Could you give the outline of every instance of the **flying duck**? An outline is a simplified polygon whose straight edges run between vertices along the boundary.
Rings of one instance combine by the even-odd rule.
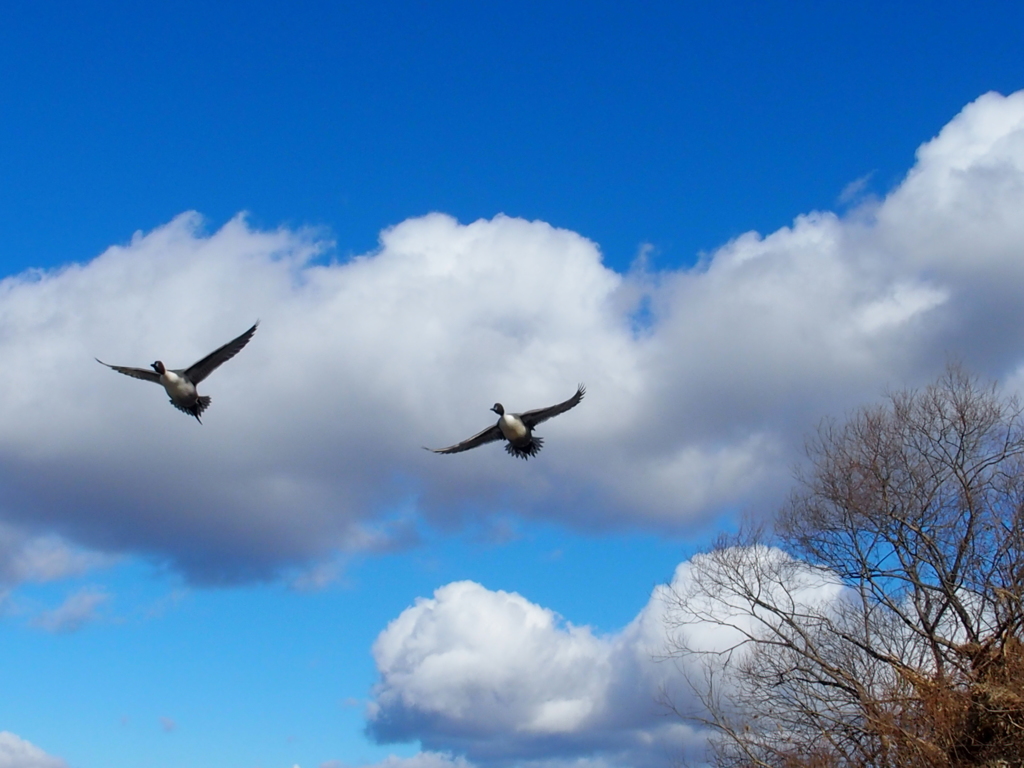
[[[528,411],[520,414],[506,413],[502,405],[498,402],[490,409],[500,416],[496,424],[457,444],[441,449],[426,449],[436,453],[447,454],[462,452],[493,441],[504,439],[508,441],[505,448],[509,454],[525,460],[539,452],[543,443],[543,438],[532,435],[532,429],[539,424],[576,406],[584,397],[586,390],[584,385],[580,384],[575,394],[564,402],[545,408]]]
[[[251,328],[236,338],[220,347],[188,368],[168,370],[162,362],[158,360],[151,364],[153,371],[147,369],[110,365],[96,358],[98,362],[120,373],[136,378],[161,384],[169,396],[172,405],[183,412],[192,415],[201,424],[200,416],[210,404],[211,400],[210,396],[200,396],[195,387],[211,374],[218,367],[241,351],[256,332],[259,320]]]

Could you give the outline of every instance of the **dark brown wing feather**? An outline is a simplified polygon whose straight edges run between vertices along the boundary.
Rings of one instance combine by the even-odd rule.
[[[472,449],[481,445],[504,438],[497,424],[496,424],[455,445],[440,449],[435,449],[425,448],[435,453],[445,454],[456,453]]]
[[[160,377],[155,370],[130,367],[119,366],[107,364],[97,358],[94,358],[100,363],[118,372],[135,378],[158,383]]]
[[[198,384],[213,372],[219,366],[236,355],[244,348],[256,331],[259,324],[258,320],[252,327],[242,334],[195,363],[181,372],[194,384]]]
[[[561,403],[545,408],[528,411],[519,415],[524,424],[527,428],[532,429],[537,425],[576,406],[583,398],[586,392],[586,388],[583,384],[579,384],[577,391],[572,397]]]

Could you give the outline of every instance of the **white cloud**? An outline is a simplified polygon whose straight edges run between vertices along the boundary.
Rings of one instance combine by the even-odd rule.
[[[8,731],[0,731],[0,768],[67,768],[67,763],[62,759],[49,755],[31,743]]]
[[[379,715],[385,711],[399,717],[401,710],[440,713],[454,722],[472,723],[475,729],[516,730],[543,734],[574,731],[592,712],[596,689],[602,685],[601,675],[592,673],[607,666],[610,648],[584,628],[560,627],[553,613],[532,604],[517,594],[489,591],[472,582],[457,582],[438,589],[433,600],[422,600],[395,620],[374,644],[374,656],[385,678],[377,697],[378,717],[374,718],[379,728],[402,726],[385,722]]]
[[[741,605],[733,605],[726,593],[700,604],[704,616],[682,615],[673,595],[687,594],[697,572],[708,572],[716,561],[704,555],[678,565],[671,584],[656,588],[636,618],[621,631],[601,637],[564,621],[556,614],[514,593],[489,590],[474,582],[455,582],[437,589],[432,599],[419,599],[382,630],[372,649],[380,677],[367,713],[369,734],[381,742],[419,740],[427,749],[457,754],[480,766],[516,765],[531,768],[661,766],[683,757],[699,761],[708,735],[673,716],[662,702],[667,697],[684,711],[698,707],[685,677],[699,681],[702,667],[691,655],[668,660],[666,654],[683,643],[688,647],[716,652],[733,646],[754,624]],[[836,600],[843,590],[838,582],[792,561],[780,551],[763,548],[736,551],[753,559],[784,559],[790,563],[788,594],[801,605],[818,605]]]
[[[83,264],[0,281],[0,351],[6,366],[0,385],[0,480],[6,492],[0,519],[60,532],[77,545],[105,552],[138,552],[169,560],[194,580],[232,580],[295,572],[298,587],[329,580],[339,552],[390,548],[413,542],[421,519],[449,527],[470,516],[535,515],[580,528],[640,527],[688,532],[726,509],[775,505],[807,431],[820,420],[893,387],[930,380],[952,354],[986,374],[1007,375],[1024,365],[1024,97],[1023,93],[980,97],[919,150],[916,166],[890,195],[844,214],[810,213],[766,237],[750,232],[723,246],[694,269],[620,275],[603,267],[597,246],[576,233],[502,216],[465,225],[435,213],[385,230],[378,251],[339,264],[316,259],[331,246],[317,231],[255,231],[240,217],[209,236],[191,213]],[[117,375],[91,359],[144,366],[155,359],[186,366],[260,317],[262,324],[252,343],[200,387],[214,399],[202,426],[172,409],[159,387]],[[536,460],[515,463],[494,445],[456,456],[432,456],[419,447],[451,444],[488,425],[495,400],[518,411],[568,398],[579,380],[589,385],[584,404],[538,429],[548,444]]]
[[[510,760],[519,765],[579,765],[579,760],[596,760],[595,765],[662,765],[672,755],[701,743],[687,726],[666,717],[656,700],[673,675],[672,666],[655,662],[666,650],[660,589],[634,622],[619,634],[596,637],[588,627],[577,627],[517,594],[488,590],[473,582],[455,582],[437,590],[432,599],[420,599],[387,626],[375,643],[372,651],[381,677],[368,712],[368,732],[380,741],[418,739],[427,749],[455,751],[476,763],[497,764]]]
[[[54,633],[66,633],[75,632],[98,617],[98,609],[110,599],[109,594],[101,589],[93,587],[85,587],[72,594],[57,608],[50,611],[44,611],[33,618],[31,622],[32,626]]]

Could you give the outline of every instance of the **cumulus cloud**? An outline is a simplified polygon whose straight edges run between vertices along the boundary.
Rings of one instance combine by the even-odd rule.
[[[598,637],[587,627],[577,627],[517,594],[489,590],[474,582],[456,582],[438,589],[432,599],[420,599],[387,626],[374,644],[373,653],[380,675],[368,713],[368,733],[381,742],[418,739],[428,750],[452,750],[479,764],[554,765],[664,765],[683,748],[701,743],[687,726],[669,719],[656,702],[672,670],[654,660],[665,652],[660,589],[636,619],[621,633]]]
[[[513,514],[540,516],[582,529],[639,528],[686,531],[738,506],[771,508],[784,490],[805,433],[821,419],[897,386],[930,380],[952,354],[983,373],[1004,377],[1024,366],[1024,216],[1024,96],[987,94],[968,106],[918,152],[916,163],[899,187],[842,215],[814,212],[767,236],[746,233],[687,269],[619,274],[603,266],[598,246],[577,233],[503,216],[462,225],[441,213],[408,220],[382,233],[378,250],[344,262],[330,261],[332,243],[316,230],[255,231],[241,216],[209,235],[196,214],[185,214],[84,264],[14,276],[0,282],[0,348],[7,372],[0,382],[0,520],[56,532],[90,551],[143,553],[168,560],[194,581],[225,581],[299,572],[299,588],[323,583],[345,551],[389,549],[413,543],[423,522],[442,527]],[[250,345],[200,386],[214,401],[201,426],[171,408],[159,387],[115,374],[91,360],[143,366],[156,359],[185,367],[258,319],[263,323]],[[488,426],[493,401],[518,411],[564,400],[580,380],[589,386],[584,404],[538,429],[548,442],[536,461],[514,463],[495,445],[452,457],[427,454],[419,446],[447,445]]]
[[[62,759],[49,755],[31,743],[8,731],[0,731],[0,768],[67,768],[67,763]]]
[[[725,594],[707,600],[701,616],[681,616],[673,596],[689,592],[696,573],[715,564],[702,555],[677,567],[671,584],[657,588],[634,620],[620,632],[599,636],[586,627],[575,626],[518,594],[491,590],[470,581],[449,584],[402,612],[378,637],[372,649],[380,677],[368,713],[368,733],[380,742],[419,740],[427,749],[461,754],[476,765],[559,766],[661,766],[683,758],[700,759],[707,734],[672,716],[663,702],[667,699],[685,711],[697,707],[685,678],[700,679],[700,661],[688,656],[668,661],[665,654],[681,645],[710,652],[732,647],[754,623]],[[793,562],[790,597],[805,605],[828,604],[841,596],[841,585]],[[750,558],[787,558],[780,551],[750,550]]]

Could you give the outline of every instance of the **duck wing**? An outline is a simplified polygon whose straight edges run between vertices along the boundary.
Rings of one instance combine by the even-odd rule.
[[[574,407],[582,400],[586,392],[586,388],[583,384],[579,384],[577,391],[572,397],[561,403],[546,408],[531,410],[518,415],[526,427],[531,430],[537,425]]]
[[[481,445],[504,438],[497,424],[494,425],[459,443],[442,449],[435,449],[425,448],[435,453],[444,454],[456,453],[472,449]]]
[[[160,376],[155,370],[149,369],[111,365],[104,362],[96,358],[93,359],[105,366],[125,375],[144,380],[156,383],[160,383]]]
[[[211,374],[215,369],[236,355],[244,348],[256,331],[259,324],[258,320],[251,328],[236,338],[220,347],[188,368],[181,372],[194,384],[198,384]]]

